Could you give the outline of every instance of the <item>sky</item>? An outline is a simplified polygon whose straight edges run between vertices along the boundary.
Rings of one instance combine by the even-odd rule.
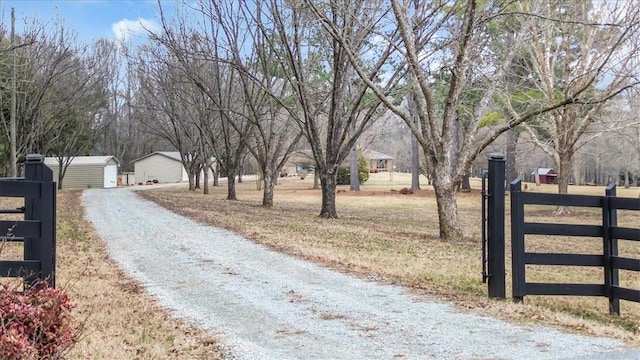
[[[53,21],[57,18],[63,19],[66,28],[76,30],[79,40],[88,41],[102,37],[112,40],[125,38],[135,41],[140,38],[143,33],[143,27],[157,29],[159,25],[156,0],[0,0],[0,10],[2,14],[2,22],[5,29],[9,30],[11,22],[11,7],[15,8],[17,33],[20,33],[26,20],[35,17],[45,21]],[[163,6],[170,6],[173,1],[163,1]]]

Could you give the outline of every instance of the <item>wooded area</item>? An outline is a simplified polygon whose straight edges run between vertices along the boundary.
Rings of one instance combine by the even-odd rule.
[[[137,44],[101,39],[86,44],[59,19],[48,22],[30,18],[24,31],[14,37],[4,16],[0,38],[0,105],[2,174],[15,177],[14,153],[19,164],[29,152],[59,157],[61,170],[75,155],[113,155],[122,162],[121,171],[132,171],[131,161],[156,150],[178,150],[190,175],[190,189],[202,183],[206,194],[210,179],[196,179],[201,169],[214,168],[214,178],[256,172],[263,183],[263,206],[274,204],[274,185],[289,155],[295,150],[311,150],[322,193],[321,217],[336,218],[336,174],[347,160],[357,164],[357,148],[371,148],[394,156],[395,170],[426,175],[433,185],[438,205],[440,236],[444,241],[463,237],[457,214],[456,193],[467,177],[479,174],[490,151],[506,152],[508,178],[527,177],[542,166],[557,170],[559,192],[566,193],[569,184],[601,184],[613,181],[636,186],[640,177],[639,61],[640,4],[633,1],[523,1],[291,0],[218,1],[172,2],[170,16],[164,7],[170,5],[157,1],[160,31],[148,31],[148,39]],[[228,200],[236,200],[235,181],[228,181]],[[357,190],[357,176],[353,176],[351,189]]]

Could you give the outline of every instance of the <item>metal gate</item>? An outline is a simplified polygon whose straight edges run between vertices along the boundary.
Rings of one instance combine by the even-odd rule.
[[[620,314],[620,299],[636,302],[640,302],[640,290],[627,288],[619,286],[619,270],[640,272],[640,260],[618,256],[618,240],[640,241],[640,228],[621,227],[617,225],[617,210],[640,211],[640,199],[617,197],[615,185],[609,185],[604,196],[597,196],[522,192],[520,179],[515,179],[510,185],[512,272],[512,296],[515,301],[523,301],[525,295],[603,296],[609,298],[609,309],[611,313]],[[491,282],[492,279],[504,279],[504,221],[505,217],[504,194],[504,156],[494,153],[489,160],[489,169],[487,175],[489,189],[486,193],[483,177],[483,279],[489,278],[489,297],[504,297],[504,283]],[[602,225],[585,225],[554,223],[525,222],[525,205],[543,205],[600,208],[602,213]],[[525,248],[525,235],[573,236],[602,238],[602,254],[576,254],[527,252]],[[589,284],[555,283],[528,282],[526,278],[526,265],[555,265],[600,267],[604,270],[601,282]],[[485,271],[485,258],[488,264]]]
[[[0,277],[22,277],[26,286],[45,279],[50,287],[55,287],[56,245],[55,225],[56,221],[56,186],[51,169],[46,166],[42,156],[38,154],[29,154],[25,166],[25,177],[17,178],[0,178],[0,196],[9,197],[23,197],[25,206],[17,209],[1,209],[0,213],[19,214],[24,214],[24,220],[0,220],[0,235],[7,241],[24,242],[23,260],[17,261],[0,260]]]

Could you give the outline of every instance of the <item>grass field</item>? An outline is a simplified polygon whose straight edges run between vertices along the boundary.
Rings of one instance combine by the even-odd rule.
[[[222,355],[216,337],[188,326],[180,321],[171,318],[166,310],[160,308],[152,298],[146,294],[140,286],[124,275],[108,256],[104,245],[94,233],[90,225],[83,220],[83,212],[80,200],[81,191],[63,191],[58,193],[57,206],[57,285],[63,288],[77,305],[74,315],[81,327],[79,340],[65,358],[74,359],[221,359]],[[5,243],[0,252],[1,260],[22,260],[22,243]],[[3,198],[0,202],[0,208],[13,208],[21,205],[14,199]],[[3,282],[11,282],[16,280],[4,278]]]
[[[456,242],[442,242],[438,237],[438,225],[435,199],[429,185],[413,195],[400,195],[399,190],[410,185],[409,174],[374,173],[359,193],[349,192],[347,187],[339,187],[337,197],[338,219],[327,220],[318,217],[321,200],[320,190],[312,190],[312,177],[301,180],[295,177],[281,178],[275,192],[275,207],[267,209],[260,206],[262,195],[253,180],[238,185],[239,201],[226,201],[226,186],[213,188],[209,196],[181,188],[144,191],[141,195],[177,212],[205,223],[233,230],[256,242],[265,244],[277,250],[361,276],[410,287],[417,291],[455,302],[459,307],[518,321],[535,322],[555,325],[577,332],[615,337],[636,343],[640,343],[640,304],[621,300],[622,316],[608,315],[607,298],[527,296],[524,305],[513,304],[509,301],[491,301],[486,298],[486,285],[481,283],[481,222],[479,180],[472,181],[473,192],[459,194],[458,199],[460,217],[466,238]],[[602,270],[577,267],[531,267],[527,269],[527,281],[601,283]],[[527,238],[527,250],[562,252],[598,253],[601,239],[532,236]],[[602,215],[596,210],[574,208],[573,214],[559,218],[553,215],[554,207],[533,207],[526,209],[527,221],[541,221],[600,224]],[[640,290],[640,275],[621,270],[621,285]],[[632,258],[640,259],[640,246],[620,240],[620,253]],[[638,226],[640,214],[620,211],[618,221],[621,226]],[[604,187],[571,187],[569,193],[604,194]],[[556,192],[556,186],[546,185],[538,187],[529,183],[527,191]],[[637,198],[640,189],[620,189],[618,195]],[[510,244],[507,243],[507,282],[510,286]]]

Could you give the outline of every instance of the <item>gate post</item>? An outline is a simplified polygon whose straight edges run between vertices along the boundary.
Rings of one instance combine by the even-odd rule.
[[[40,196],[36,198],[32,197],[25,197],[25,220],[39,220],[41,229],[40,238],[25,238],[24,243],[24,260],[39,260],[41,265],[39,273],[25,278],[25,285],[31,285],[40,280],[47,280],[49,287],[55,287],[56,249],[56,231],[55,227],[56,221],[56,189],[52,171],[44,162],[44,157],[39,154],[30,154],[26,156],[25,169],[25,181],[32,181],[40,183]]]
[[[505,281],[505,155],[498,153],[490,154],[488,169],[488,235],[487,243],[488,257],[488,296],[491,298],[506,298]]]
[[[517,178],[510,183],[511,215],[511,230],[512,270],[512,295],[514,302],[522,303],[526,292],[525,257],[524,236],[525,238],[524,227],[524,207],[522,199],[521,184],[521,179]]]
[[[611,227],[617,226],[617,211],[609,205],[609,199],[616,196],[616,188],[615,184],[609,184],[606,189],[602,207],[603,227],[603,235],[604,275],[605,293],[609,300],[609,310],[610,314],[620,315],[620,299],[616,298],[612,295],[612,287],[619,287],[619,270],[612,267],[612,257],[618,256],[618,243],[617,239],[611,236]]]

